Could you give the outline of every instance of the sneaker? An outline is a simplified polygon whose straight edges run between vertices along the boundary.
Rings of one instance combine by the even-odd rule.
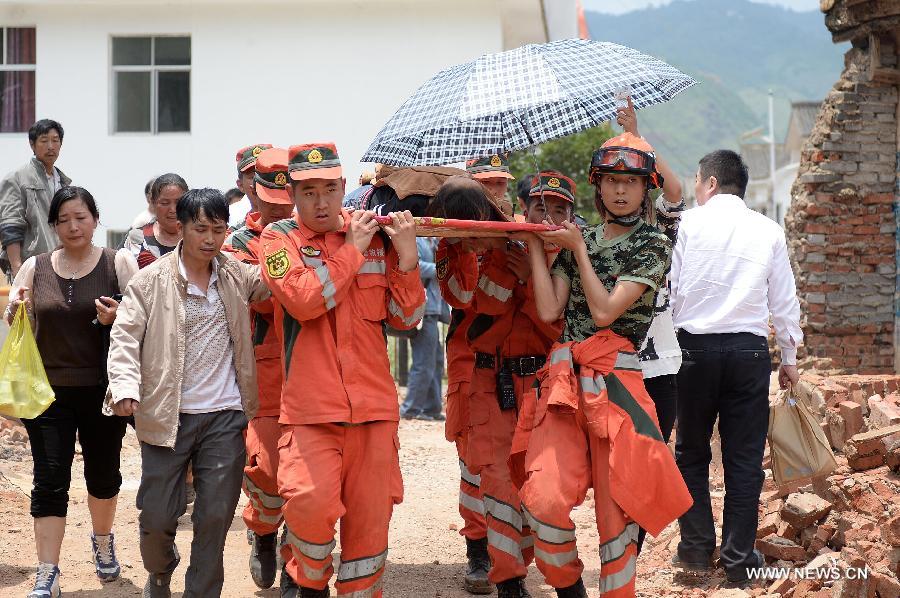
[[[530,594],[527,590],[525,584],[525,578],[521,577],[503,581],[497,584],[497,598],[531,598]]]
[[[32,591],[28,594],[27,598],[58,598],[61,594],[59,583],[60,570],[56,565],[45,563],[39,563],[37,568],[35,584]]]
[[[583,580],[579,578],[579,580],[573,585],[563,588],[556,588],[557,598],[588,598],[588,596]]]
[[[471,594],[489,594],[493,592],[493,587],[488,578],[488,573],[490,569],[490,560],[487,549],[487,539],[472,540],[467,538],[466,540],[467,566],[464,581],[465,590]]]
[[[194,503],[196,498],[196,492],[193,485],[192,481],[186,481],[185,484],[186,500],[186,504],[190,505]]]
[[[103,582],[108,582],[113,581],[119,577],[121,570],[115,554],[114,534],[102,535],[96,535],[92,533],[91,537],[93,560],[97,577]]]
[[[259,535],[252,533],[249,565],[251,577],[258,588],[263,589],[268,589],[274,584],[277,571],[276,566],[276,554],[277,532],[266,535]]]

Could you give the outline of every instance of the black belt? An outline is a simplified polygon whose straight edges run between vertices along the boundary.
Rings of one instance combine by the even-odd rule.
[[[512,374],[522,377],[534,375],[546,362],[546,357],[542,355],[527,355],[503,359],[503,365],[509,369]],[[479,369],[496,369],[496,361],[495,356],[490,354],[477,352],[475,355],[475,367]]]

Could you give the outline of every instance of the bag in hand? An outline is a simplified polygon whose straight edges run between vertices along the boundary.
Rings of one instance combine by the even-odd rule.
[[[827,475],[835,469],[837,465],[829,443],[821,427],[807,405],[800,399],[787,391],[781,401],[770,408],[768,436],[774,480],[777,486]]]
[[[32,419],[43,413],[55,399],[55,394],[49,383],[24,305],[20,304],[15,315],[6,340],[0,352],[0,414],[17,418]]]

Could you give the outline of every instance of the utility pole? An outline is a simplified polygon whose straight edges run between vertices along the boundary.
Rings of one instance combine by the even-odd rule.
[[[769,131],[770,151],[770,169],[771,199],[771,208],[770,217],[778,223],[779,220],[778,208],[776,194],[776,178],[775,174],[776,164],[776,152],[774,130],[774,97],[773,90],[769,89],[768,106]]]

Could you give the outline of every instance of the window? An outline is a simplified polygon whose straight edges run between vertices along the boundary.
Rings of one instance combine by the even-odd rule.
[[[36,31],[34,27],[12,28],[0,27],[0,133],[26,132],[35,120],[35,97]]]
[[[113,37],[112,44],[113,133],[135,132],[151,133],[190,132],[190,86],[191,40],[186,36],[156,36],[152,37]]]

